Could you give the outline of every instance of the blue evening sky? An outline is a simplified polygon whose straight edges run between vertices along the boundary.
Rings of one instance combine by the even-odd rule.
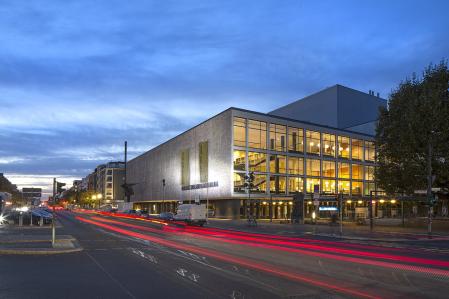
[[[33,1],[1,0],[0,5],[0,171],[20,186],[40,186],[47,188],[54,175],[67,182],[85,176],[97,165],[106,161],[122,159],[123,141],[128,139],[131,156],[136,156],[230,106],[265,112],[337,83],[364,91],[375,90],[385,98],[400,81],[414,72],[420,72],[431,62],[437,62],[449,56],[449,1],[288,1],[284,0],[194,1],[117,1],[113,0]]]

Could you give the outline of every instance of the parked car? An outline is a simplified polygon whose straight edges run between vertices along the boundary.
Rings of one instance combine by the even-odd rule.
[[[158,217],[159,219],[171,221],[174,220],[174,214],[170,212],[164,212],[160,213]]]
[[[206,222],[206,206],[204,205],[192,204],[182,204],[178,206],[178,207],[176,215],[174,217],[175,220],[179,220],[184,221],[188,224],[195,224],[201,226],[203,226]]]

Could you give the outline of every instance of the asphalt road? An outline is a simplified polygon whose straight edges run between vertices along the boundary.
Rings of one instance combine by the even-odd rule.
[[[358,244],[308,237],[280,237],[207,228],[185,227],[181,225],[167,225],[146,221],[83,213],[59,212],[59,218],[64,227],[60,233],[76,237],[84,250],[78,253],[46,256],[0,256],[0,298],[353,298],[446,298],[449,290],[449,258],[447,254],[413,248],[394,248],[369,244]]]

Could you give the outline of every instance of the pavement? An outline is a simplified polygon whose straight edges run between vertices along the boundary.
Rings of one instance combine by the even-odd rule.
[[[249,225],[247,220],[237,220],[210,218],[207,224],[212,227],[242,231],[264,233],[280,235],[309,235],[350,240],[389,242],[430,241],[441,240],[449,240],[449,230],[443,231],[433,232],[430,238],[425,228],[420,228],[381,226],[377,226],[371,231],[369,226],[365,225],[361,226],[348,222],[343,222],[341,229],[339,223],[330,224],[329,222],[322,222],[315,224],[300,224],[284,223],[280,221],[258,220],[257,226],[253,225]]]
[[[389,246],[398,242],[383,243],[379,241],[345,240],[337,238],[307,234],[307,230],[288,234],[281,225],[266,225],[269,231],[259,231],[261,227],[233,228],[218,228],[216,223],[225,221],[217,220],[202,228],[186,226],[176,223],[154,223],[149,220],[125,219],[114,216],[77,213],[61,211],[58,216],[63,226],[60,231],[61,236],[73,236],[84,250],[68,254],[35,256],[0,255],[0,281],[0,298],[235,298],[445,298],[449,288],[449,254],[442,252],[449,248],[446,240],[435,240],[423,243],[413,239],[399,244],[405,248],[393,248]]]
[[[55,245],[52,244],[51,233],[51,226],[28,226],[6,225],[2,225],[0,228],[0,255],[43,255],[68,253],[80,251],[83,249],[72,235],[66,235],[56,234]],[[56,227],[57,232],[63,227],[58,220]]]

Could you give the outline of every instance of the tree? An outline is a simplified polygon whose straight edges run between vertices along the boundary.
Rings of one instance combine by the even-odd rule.
[[[401,83],[397,89],[390,94],[388,109],[384,108],[380,110],[379,122],[376,131],[376,143],[378,150],[377,160],[378,164],[375,175],[378,186],[388,193],[398,192],[407,194],[411,194],[418,189],[426,189],[430,186],[448,188],[449,182],[449,72],[446,60],[436,65],[428,65],[420,79],[415,75]]]

